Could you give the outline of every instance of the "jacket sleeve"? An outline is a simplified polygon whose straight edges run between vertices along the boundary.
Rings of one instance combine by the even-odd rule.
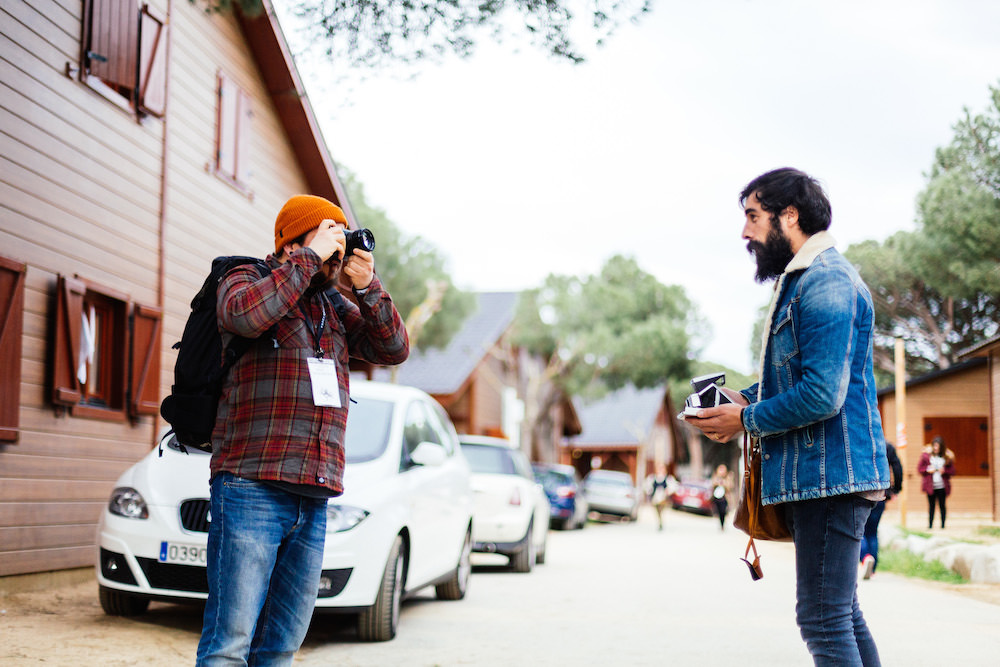
[[[263,334],[295,307],[314,275],[322,265],[319,257],[312,249],[304,248],[292,253],[286,261],[272,271],[270,275],[261,278],[253,268],[248,266],[237,267],[228,273],[221,283],[218,291],[217,314],[220,326],[224,330],[244,337],[255,338]]]
[[[801,378],[786,391],[751,404],[744,410],[743,422],[752,436],[764,436],[782,433],[823,421],[837,414],[844,405],[851,378],[852,363],[858,343],[857,323],[859,298],[851,278],[838,268],[818,267],[803,274],[797,289],[799,295],[798,315],[793,323],[796,327],[795,342],[801,365]]]
[[[928,475],[927,469],[929,464],[929,455],[925,453],[922,453],[918,463],[917,469],[920,474],[924,476]]]
[[[376,276],[363,294],[358,294],[358,308],[349,304],[345,314],[344,325],[347,333],[348,351],[351,357],[362,359],[371,363],[382,365],[392,365],[401,363],[408,358],[409,348],[408,335],[404,324],[390,296]]]

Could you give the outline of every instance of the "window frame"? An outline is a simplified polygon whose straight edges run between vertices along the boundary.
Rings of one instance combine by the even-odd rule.
[[[214,148],[213,171],[217,177],[248,196],[252,196],[249,185],[250,176],[249,165],[249,141],[254,113],[251,96],[233,78],[220,70],[217,74],[216,94],[217,98],[215,144]]]
[[[113,421],[136,420],[140,415],[157,415],[160,365],[160,331],[163,313],[160,309],[135,303],[126,294],[84,279],[59,275],[57,279],[51,375],[52,379],[52,402],[58,411],[67,410],[73,416]],[[81,316],[92,308],[101,315],[95,343],[98,349],[95,367],[88,367],[88,381],[96,371],[98,386],[93,390],[77,378],[83,325]]]
[[[0,443],[9,444],[15,443],[19,438],[20,399],[25,287],[27,265],[0,255]]]
[[[79,80],[112,103],[124,110],[136,114],[140,120],[146,116],[163,117],[166,112],[169,27],[164,17],[146,3],[139,4],[136,0],[84,0],[84,8],[78,72]]]

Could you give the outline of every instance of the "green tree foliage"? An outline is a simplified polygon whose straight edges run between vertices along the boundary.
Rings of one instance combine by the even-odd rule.
[[[376,269],[380,279],[389,291],[397,308],[404,319],[427,297],[430,281],[445,281],[447,285],[440,308],[423,328],[416,342],[416,347],[423,349],[446,346],[475,306],[475,296],[455,288],[445,268],[447,262],[438,249],[419,236],[406,236],[387,216],[384,210],[373,205],[367,199],[363,186],[354,174],[344,169],[339,169],[349,198],[351,208],[361,225],[372,230],[376,239]]]
[[[473,53],[480,38],[484,36],[500,41],[513,37],[526,37],[533,46],[543,49],[553,57],[577,63],[585,60],[579,44],[586,42],[601,44],[625,21],[636,21],[651,9],[652,0],[589,0],[582,2],[523,0],[417,0],[402,2],[387,0],[296,0],[293,7],[308,29],[308,41],[318,46],[329,60],[344,63],[351,67],[379,67],[387,64],[439,59],[448,54],[466,57]],[[241,0],[244,5],[259,4],[259,0]]]
[[[908,372],[913,375],[951,366],[962,350],[996,333],[1000,290],[1000,93],[1000,88],[991,88],[992,107],[975,117],[966,109],[965,116],[956,126],[951,144],[938,150],[926,186],[917,200],[917,229],[913,232],[899,232],[882,243],[869,241],[851,246],[845,255],[856,265],[871,290],[876,306],[876,364],[885,372],[881,379],[890,382],[894,359],[894,339],[901,336],[905,342]]]
[[[663,285],[639,267],[633,258],[616,256],[607,261],[599,274],[583,278],[550,275],[542,287],[523,293],[512,331],[511,343],[543,360],[544,367],[535,378],[529,378],[530,410],[525,420],[536,448],[551,434],[548,418],[552,407],[562,400],[574,396],[597,396],[630,383],[640,388],[662,385],[679,378],[690,379],[692,338],[703,326],[692,304],[681,287]]]
[[[691,335],[699,324],[693,317],[694,307],[680,286],[663,286],[651,275],[642,270],[633,258],[617,256],[609,259],[598,275],[582,278],[550,275],[543,287],[523,293],[514,327],[513,343],[549,361],[551,367],[559,369],[552,380],[570,395],[620,388],[630,383],[640,388],[659,385],[671,378],[687,377],[690,370]]]

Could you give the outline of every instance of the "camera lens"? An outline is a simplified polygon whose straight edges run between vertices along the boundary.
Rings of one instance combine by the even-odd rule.
[[[346,244],[345,256],[351,256],[355,249],[360,249],[370,252],[374,250],[375,244],[374,234],[368,228],[362,228],[357,230],[349,230],[345,232]]]

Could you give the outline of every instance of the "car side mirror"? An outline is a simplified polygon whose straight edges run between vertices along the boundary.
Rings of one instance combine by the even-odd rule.
[[[411,461],[417,465],[428,466],[439,466],[444,464],[447,458],[447,455],[444,448],[439,444],[425,441],[420,443],[413,451],[410,456]]]

